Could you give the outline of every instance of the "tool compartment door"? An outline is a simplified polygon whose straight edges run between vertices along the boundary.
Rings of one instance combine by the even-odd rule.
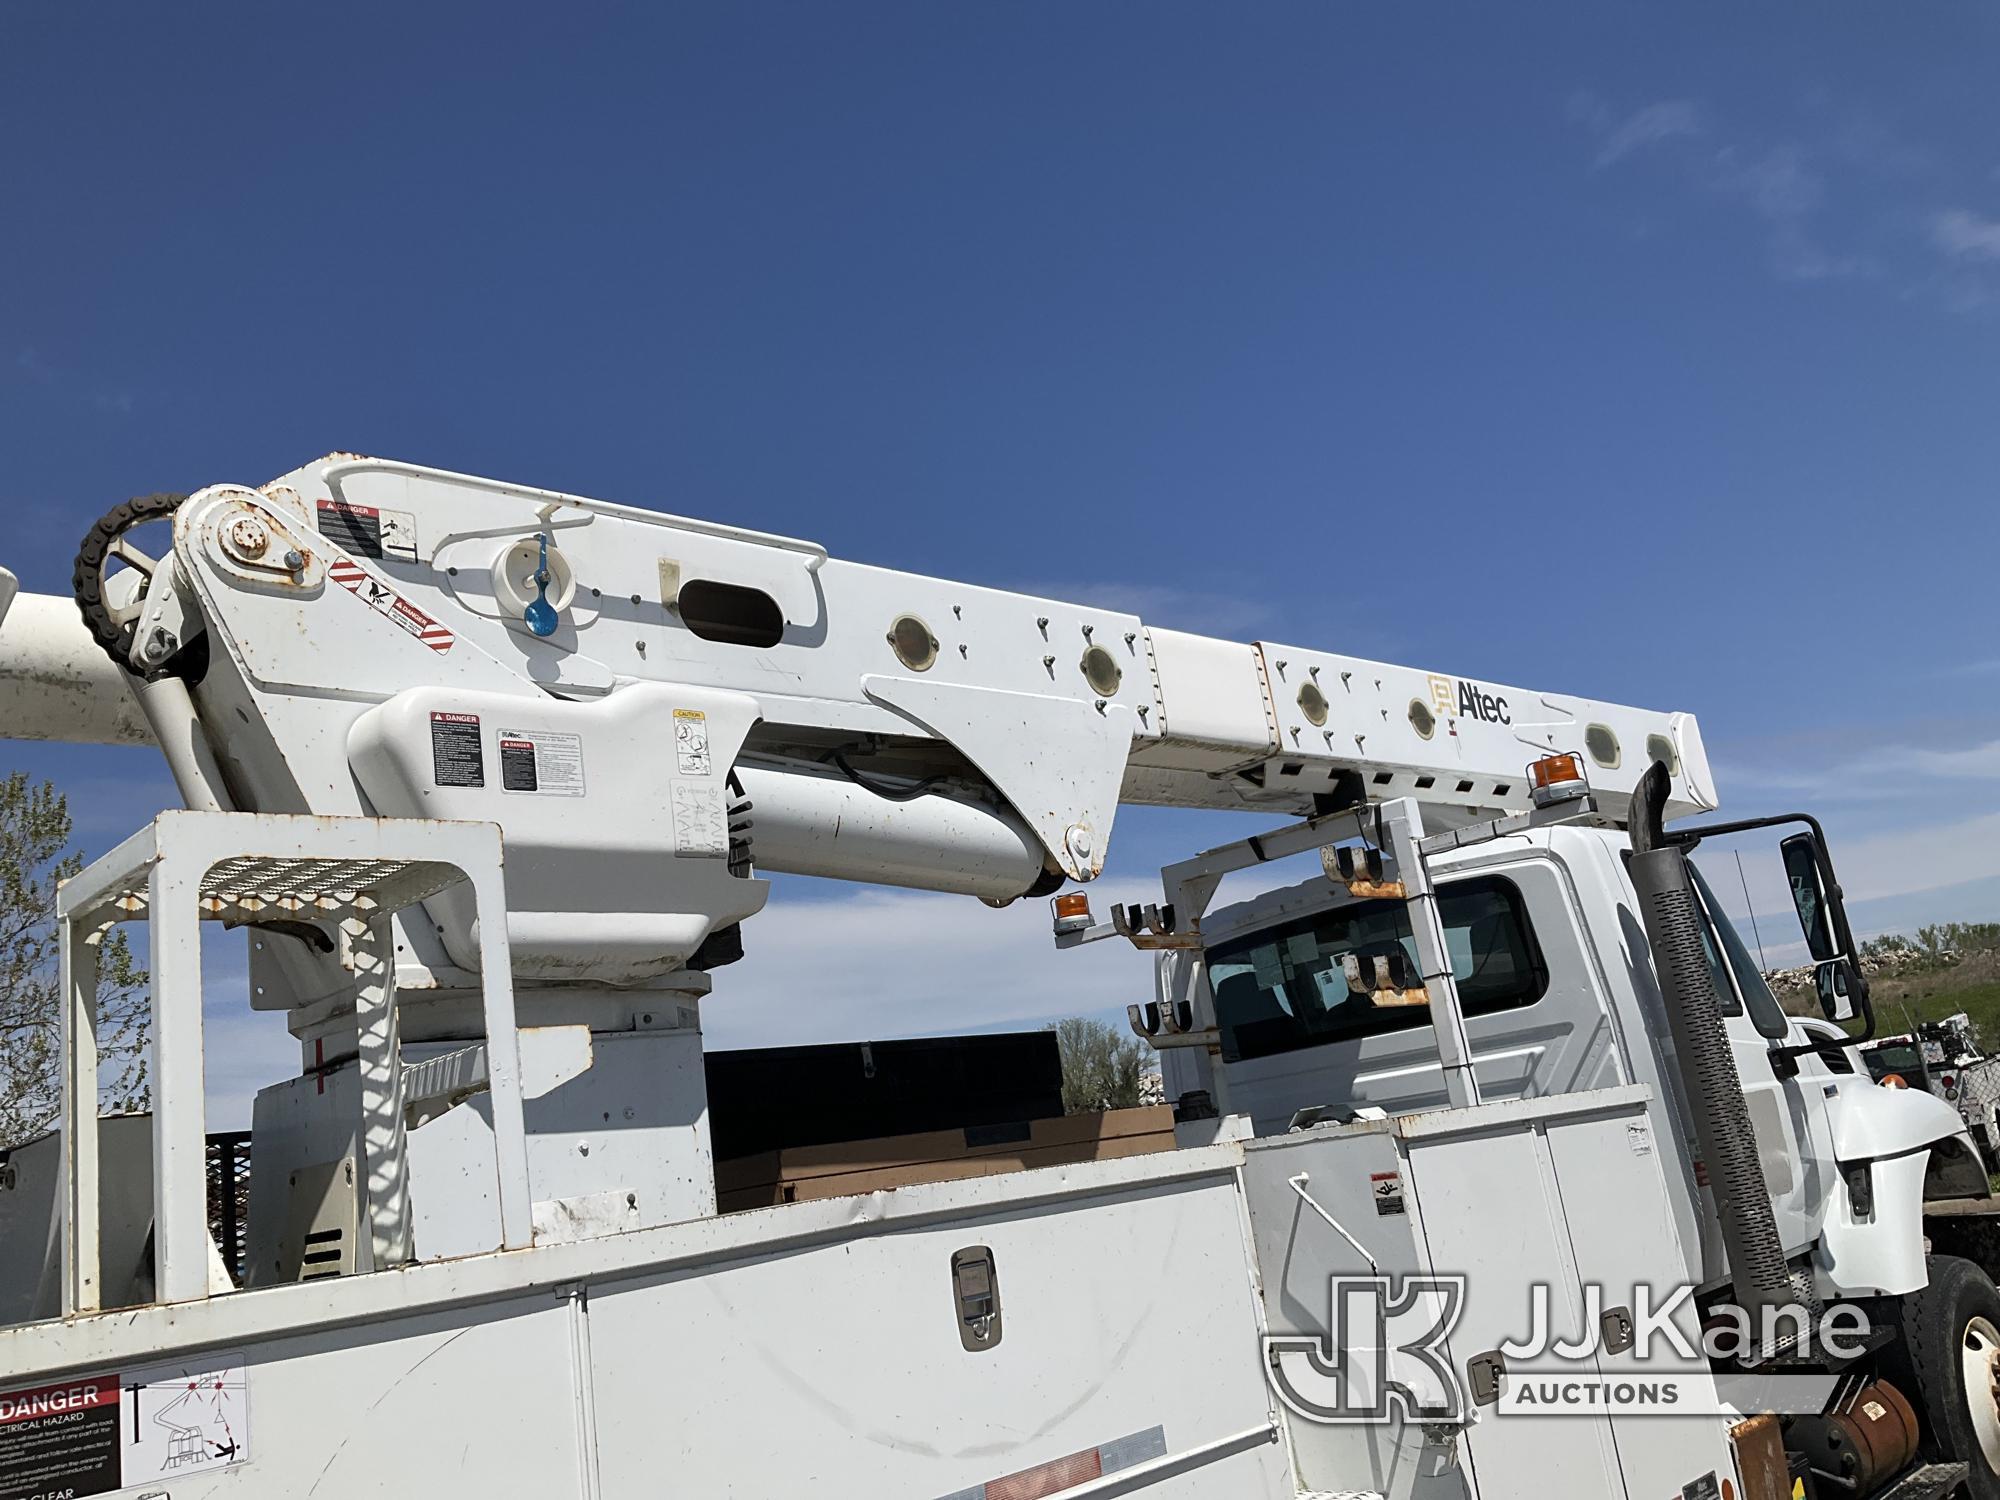
[[[604,1495],[673,1492],[761,1500],[776,1495],[954,1500],[1015,1479],[1002,1493],[1054,1495],[1099,1475],[1155,1464],[1157,1477],[1132,1492],[1161,1497],[1291,1497],[1293,1492],[1260,1361],[1259,1324],[1232,1152],[1217,1147],[1209,1170],[1191,1174],[1187,1151],[753,1211],[720,1222],[769,1226],[771,1247],[683,1274],[654,1275],[593,1288],[588,1327],[600,1481]],[[840,1231],[786,1244],[786,1227],[825,1221]],[[1036,1181],[1071,1185],[1056,1196],[1008,1204]],[[991,1314],[998,1334],[989,1340],[966,1321]]]
[[[1670,1415],[1638,1402],[1604,1411],[1502,1409],[1502,1403],[1478,1405],[1464,1447],[1482,1500],[1535,1500],[1552,1492],[1645,1498],[1731,1475],[1726,1419],[1715,1414],[1705,1362],[1676,1359],[1659,1343],[1642,1364],[1638,1350],[1612,1353],[1601,1346],[1603,1313],[1633,1309],[1642,1294],[1657,1309],[1688,1279],[1647,1114],[1647,1089],[1632,1086],[1544,1101],[1515,1101],[1402,1121],[1415,1209],[1434,1272],[1466,1277],[1465,1311],[1449,1339],[1453,1362],[1470,1392],[1469,1366],[1509,1341],[1529,1341],[1535,1329],[1535,1288],[1546,1287],[1548,1345],[1589,1341],[1591,1353],[1504,1358],[1503,1394],[1531,1383],[1544,1393],[1591,1380],[1630,1384],[1671,1373],[1691,1380],[1694,1405],[1710,1404],[1710,1414]]]

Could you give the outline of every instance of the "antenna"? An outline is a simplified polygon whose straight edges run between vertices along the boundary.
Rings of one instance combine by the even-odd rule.
[[[1746,909],[1752,924],[1754,937],[1757,944],[1760,969],[1769,973],[1769,966],[1762,947],[1761,936],[1747,884],[1747,879],[1744,874],[1741,851],[1733,851],[1746,904]]]

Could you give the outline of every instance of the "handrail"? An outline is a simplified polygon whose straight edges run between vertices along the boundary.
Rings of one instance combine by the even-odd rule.
[[[351,475],[370,472],[391,474],[498,493],[546,505],[565,506],[664,525],[721,539],[796,552],[807,556],[807,572],[817,572],[829,556],[822,544],[734,526],[608,502],[581,499],[562,492],[513,484],[397,460],[357,457],[328,463],[320,474],[335,498],[347,503],[340,483]]]

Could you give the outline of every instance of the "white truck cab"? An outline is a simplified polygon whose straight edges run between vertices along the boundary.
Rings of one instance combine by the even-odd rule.
[[[1625,857],[1630,845],[1619,830],[1558,826],[1500,836],[1435,858],[1436,895],[1482,1099],[1537,1098],[1637,1082],[1649,1086],[1683,1245],[1702,1247],[1692,1279],[1718,1283],[1728,1270],[1713,1211],[1703,1204],[1705,1176]],[[1303,1111],[1414,1113],[1446,1106],[1445,1080],[1426,1004],[1383,1005],[1350,989],[1342,959],[1415,950],[1402,900],[1354,898],[1337,882],[1315,877],[1206,914],[1202,949],[1161,952],[1156,965],[1161,1004],[1179,1001],[1215,1015],[1215,1050],[1163,1049],[1168,1098],[1204,1090],[1220,1113],[1247,1115],[1256,1135],[1283,1133]],[[1935,1193],[1946,1164],[1912,1148],[1960,1132],[1951,1110],[1917,1091],[1900,1100],[1857,1071],[1835,1025],[1787,1016],[1722,908],[1696,873],[1704,942],[1786,1256],[1810,1262],[1822,1297],[1905,1292],[1923,1283],[1920,1223],[1928,1168]],[[1864,1149],[1877,1164],[1868,1211],[1857,1211],[1847,1173]]]

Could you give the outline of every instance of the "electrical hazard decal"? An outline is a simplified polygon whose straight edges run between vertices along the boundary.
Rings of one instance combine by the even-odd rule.
[[[415,518],[412,513],[351,504],[322,498],[316,505],[317,526],[320,532],[346,552],[359,557],[415,562],[419,560]]]
[[[335,583],[352,593],[371,608],[440,654],[449,653],[456,640],[452,631],[403,598],[392,588],[346,558],[337,558],[329,566],[329,575]]]
[[[0,1500],[80,1500],[141,1483],[182,1478],[247,1462],[250,1434],[247,1369],[240,1355],[226,1354],[122,1375],[113,1373],[74,1377],[61,1383],[0,1392]]]
[[[250,1433],[247,1372],[240,1355],[218,1355],[195,1363],[157,1368],[127,1377],[122,1392],[127,1409],[121,1419],[123,1484],[175,1478],[246,1462],[249,1456]]]
[[[0,1392],[0,1500],[26,1500],[47,1495],[84,1497],[106,1493],[121,1487],[120,1385],[117,1374],[74,1378],[60,1384]]]
[[[1403,1215],[1406,1211],[1403,1184],[1399,1171],[1370,1174],[1371,1194],[1377,1214],[1381,1216]]]

